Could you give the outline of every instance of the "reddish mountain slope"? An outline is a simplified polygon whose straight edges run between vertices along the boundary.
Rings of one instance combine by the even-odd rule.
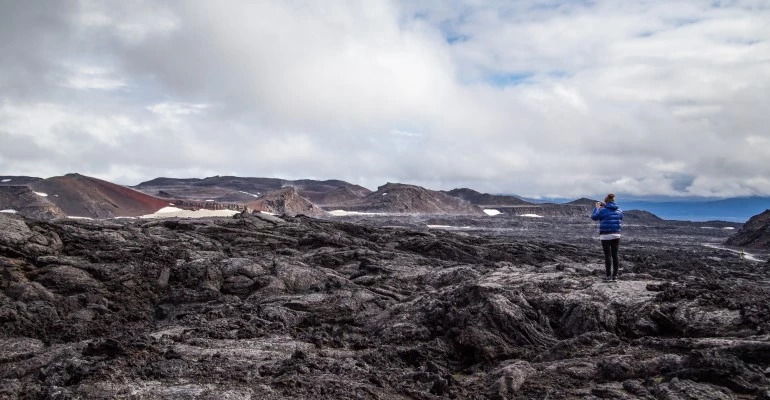
[[[152,213],[168,205],[168,201],[147,195],[129,188],[98,179],[77,174],[68,174],[64,176],[54,177],[34,182],[29,185],[34,191],[47,194],[47,199],[56,205],[69,216],[75,216],[99,218],[138,216]]]

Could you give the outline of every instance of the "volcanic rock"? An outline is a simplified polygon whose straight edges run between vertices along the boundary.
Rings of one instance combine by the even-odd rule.
[[[26,186],[0,186],[0,210],[11,210],[28,217],[38,219],[50,219],[64,217],[67,215],[58,206],[49,201],[48,197],[42,196],[36,193],[30,188]]]
[[[750,218],[737,233],[726,241],[726,245],[759,249],[770,249],[770,209]]]
[[[738,258],[727,250],[705,247],[701,243],[723,241],[727,233],[684,225],[627,227],[633,239],[622,243],[620,281],[602,283],[603,261],[599,244],[585,232],[594,229],[591,223],[541,219],[534,224],[483,217],[479,220],[509,221],[509,229],[451,231],[417,226],[411,216],[382,220],[378,226],[302,217],[241,213],[232,218],[141,220],[58,220],[46,222],[0,213],[0,398],[80,398],[331,399],[628,398],[703,398],[760,399],[770,391],[770,266]]]
[[[287,187],[280,190],[274,191],[254,201],[247,203],[246,206],[255,211],[267,212],[281,215],[285,214],[291,216],[301,215],[314,216],[323,216],[327,213],[299,195],[294,187]]]

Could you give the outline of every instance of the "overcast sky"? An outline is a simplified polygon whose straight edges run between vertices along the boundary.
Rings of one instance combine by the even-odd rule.
[[[373,189],[389,181],[416,184],[432,189],[472,188],[483,192],[562,197],[597,196],[611,191],[622,195],[723,196],[770,194],[770,1],[626,0],[621,1],[487,0],[148,1],[0,0],[0,175],[54,176],[74,172],[132,185],[158,176],[191,177],[226,175],[287,178],[341,179]]]

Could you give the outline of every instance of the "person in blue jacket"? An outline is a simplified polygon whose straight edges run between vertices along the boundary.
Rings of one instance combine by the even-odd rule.
[[[603,203],[597,202],[591,216],[592,220],[599,221],[599,233],[605,258],[605,266],[606,272],[605,281],[616,281],[618,272],[619,265],[618,250],[620,241],[623,212],[615,202],[615,195],[610,192],[605,198]]]

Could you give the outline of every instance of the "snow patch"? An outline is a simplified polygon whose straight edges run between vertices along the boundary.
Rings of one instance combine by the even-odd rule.
[[[74,216],[68,216],[66,217],[70,219],[87,220],[92,220],[94,219],[90,217]]]
[[[43,197],[47,197],[48,195],[48,194],[40,192],[33,192],[39,196]]]
[[[425,225],[430,229],[470,229],[473,227],[467,226],[461,226],[441,225]]]
[[[358,212],[354,211],[336,210],[332,210],[334,211],[329,211],[330,214],[334,216],[341,216],[360,215],[386,215],[386,213],[376,213]]]
[[[383,196],[389,194],[387,192],[382,194]]]
[[[523,214],[518,216],[524,217],[537,218],[543,218],[543,216],[536,214]]]
[[[249,195],[255,197],[259,197],[259,195],[258,194],[254,194],[244,191],[238,191],[238,192]]]
[[[729,230],[733,230],[736,228],[734,227],[725,227],[721,229]]]
[[[230,217],[239,213],[239,211],[229,210],[214,210],[202,209],[191,211],[193,210],[184,210],[178,209],[178,211],[172,210],[145,215],[138,217],[143,219],[166,218],[172,218],[176,217],[181,218],[192,218],[215,217]],[[175,208],[173,207],[164,207],[164,209]]]
[[[485,209],[483,210],[487,215],[492,216],[493,216],[501,214],[502,213],[498,210],[494,209]]]
[[[166,206],[168,207],[164,207],[159,210],[154,213],[156,214],[167,213],[174,212],[183,211],[185,210],[176,207]]]
[[[208,202],[213,202],[216,200],[208,199],[204,201]]]
[[[9,182],[13,179],[4,179],[0,181],[0,182],[4,183]]]
[[[12,209],[3,209],[5,210],[0,210],[0,213],[4,213],[15,214],[17,213],[17,211]]]

